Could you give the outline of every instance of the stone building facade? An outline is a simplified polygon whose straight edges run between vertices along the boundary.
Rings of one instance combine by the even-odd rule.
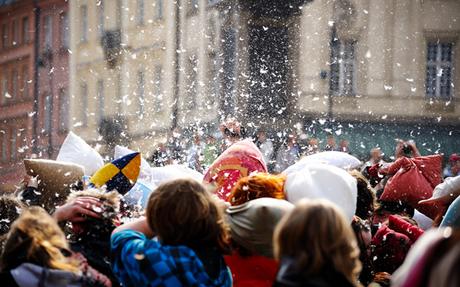
[[[458,87],[460,83],[460,74],[456,70],[459,60],[460,2],[453,0],[436,0],[380,1],[376,0],[294,1],[183,0],[89,1],[71,1],[71,114],[71,128],[91,141],[99,139],[98,124],[103,117],[121,115],[123,124],[131,134],[132,145],[149,152],[155,142],[161,140],[172,130],[194,124],[217,123],[225,116],[235,116],[251,129],[262,127],[273,132],[289,128],[323,140],[329,134],[349,141],[357,154],[364,155],[371,147],[381,144],[387,153],[391,152],[396,138],[417,140],[424,152],[454,152],[459,134]],[[89,107],[89,114],[83,113]]]

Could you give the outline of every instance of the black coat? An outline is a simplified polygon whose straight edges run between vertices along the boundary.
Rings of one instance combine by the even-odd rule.
[[[283,259],[280,263],[280,268],[277,275],[276,279],[273,285],[275,287],[339,287],[353,287],[354,285],[349,282],[342,274],[337,272],[331,268],[324,268],[320,273],[313,275],[306,275],[304,274],[296,268],[294,260],[290,259]]]

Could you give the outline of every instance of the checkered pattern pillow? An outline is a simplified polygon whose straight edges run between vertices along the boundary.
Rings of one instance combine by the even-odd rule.
[[[141,158],[140,153],[136,152],[127,155],[121,158],[115,160],[105,165],[94,174],[90,179],[90,183],[95,186],[98,187],[106,186],[108,191],[117,190],[120,194],[124,194],[128,192],[134,185],[139,175],[140,170]]]

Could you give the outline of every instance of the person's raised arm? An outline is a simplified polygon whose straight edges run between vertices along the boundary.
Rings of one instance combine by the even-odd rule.
[[[102,208],[102,203],[96,198],[88,196],[75,197],[76,198],[57,208],[53,214],[53,217],[59,222],[69,221],[72,222],[81,222],[85,221],[87,217],[101,218]]]
[[[154,234],[147,222],[146,218],[145,217],[141,217],[141,218],[135,220],[131,222],[123,224],[123,225],[117,227],[112,233],[112,235],[119,232],[127,230],[132,230],[137,231],[144,234],[146,237],[151,238],[155,235]]]

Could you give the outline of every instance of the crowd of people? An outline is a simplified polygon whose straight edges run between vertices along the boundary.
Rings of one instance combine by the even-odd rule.
[[[379,148],[371,149],[369,161],[361,165],[347,168],[316,162],[296,167],[301,153],[293,133],[277,153],[263,130],[258,132],[256,145],[243,139],[244,129],[237,122],[229,121],[220,126],[226,143],[220,146],[212,136],[203,147],[199,136],[194,138],[194,145],[184,160],[192,168],[204,174],[202,182],[186,177],[165,181],[151,191],[145,208],[129,204],[119,191],[82,183],[72,187],[65,201],[50,207],[42,203],[42,192],[38,187],[41,178],[28,178],[16,194],[0,195],[0,285],[25,287],[54,286],[301,286],[323,287],[334,286],[460,286],[460,178],[459,174],[460,156],[452,155],[443,172],[441,155],[420,155],[415,142],[402,141],[397,144],[393,162],[384,162]],[[333,138],[328,138],[328,150],[348,152],[347,142],[342,142],[337,149]],[[177,155],[164,153],[153,158],[163,165],[172,162]],[[317,140],[312,138],[307,153],[319,153]]]
[[[345,139],[341,139],[338,144],[335,137],[331,134],[324,139],[324,143],[317,137],[309,137],[305,134],[299,134],[292,130],[273,137],[267,130],[261,128],[256,130],[251,136],[247,135],[244,129],[240,132],[239,127],[235,127],[236,134],[232,136],[227,128],[227,134],[222,126],[218,132],[205,132],[201,130],[192,134],[190,141],[188,137],[182,137],[180,132],[176,130],[171,133],[166,141],[158,144],[154,149],[149,159],[154,166],[162,166],[175,163],[186,163],[189,167],[203,173],[214,161],[232,142],[246,138],[251,139],[258,147],[262,153],[265,162],[270,172],[280,173],[303,157],[323,151],[337,151],[350,153],[349,142]]]

